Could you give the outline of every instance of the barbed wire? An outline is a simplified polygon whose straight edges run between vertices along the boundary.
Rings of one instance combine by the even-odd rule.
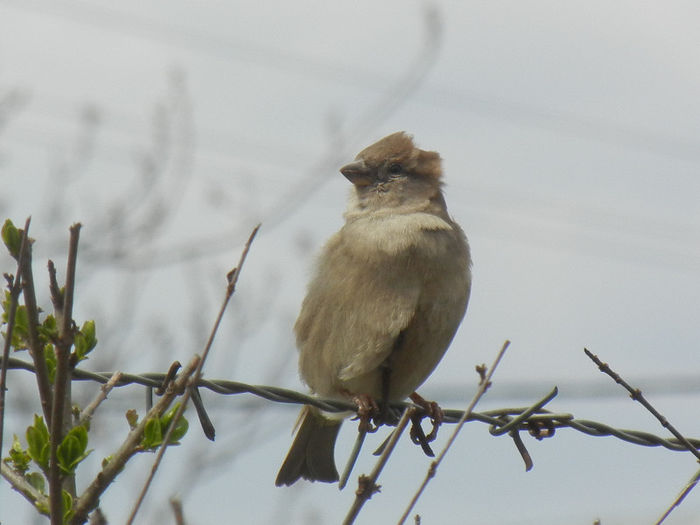
[[[529,407],[502,408],[472,413],[466,421],[477,421],[489,425],[489,432],[494,435],[525,431],[539,440],[554,436],[557,429],[569,428],[590,436],[601,437],[612,437],[637,445],[649,447],[661,447],[674,451],[688,451],[687,447],[674,438],[666,438],[644,431],[616,428],[600,422],[575,418],[573,414],[549,411],[541,407],[557,395],[556,387],[541,400]],[[221,395],[251,394],[269,401],[288,404],[308,404],[328,412],[339,413],[356,411],[356,406],[350,402],[320,398],[288,389],[264,385],[253,385],[235,381],[218,379],[200,379],[195,386],[204,388]],[[123,372],[114,387],[122,387],[136,384],[150,388],[158,389],[171,374],[161,373],[127,374]],[[82,369],[75,369],[71,372],[74,381],[92,381],[104,384],[113,376],[114,372],[93,372]],[[34,372],[34,364],[15,358],[8,358],[8,369],[19,369]],[[460,419],[464,411],[453,409],[444,409],[444,423],[457,423]],[[391,407],[399,412],[412,403],[391,403]],[[700,438],[687,438],[694,448],[700,449]]]

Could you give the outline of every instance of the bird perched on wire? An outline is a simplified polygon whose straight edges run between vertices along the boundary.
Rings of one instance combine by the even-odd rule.
[[[467,240],[461,228],[448,215],[442,191],[441,159],[438,153],[417,148],[409,134],[398,132],[383,138],[359,153],[354,161],[341,168],[340,172],[354,185],[343,228],[328,240],[321,253],[295,328],[301,377],[317,396],[354,401],[371,412],[381,404],[402,401],[424,382],[445,353],[466,311],[471,285],[471,258]],[[334,459],[334,445],[343,419],[306,405],[300,414],[296,436],[276,479],[276,486],[291,485],[300,478],[314,481],[335,482],[339,478]]]

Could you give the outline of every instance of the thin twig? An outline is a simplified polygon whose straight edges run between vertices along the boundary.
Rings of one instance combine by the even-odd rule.
[[[128,525],[132,524],[165,453],[172,433],[183,414],[191,394],[191,389],[201,378],[202,368],[210,350],[230,299],[235,291],[235,287],[251,245],[261,225],[259,223],[251,233],[241,254],[238,264],[228,275],[228,283],[225,296],[203,352],[189,387],[184,393],[179,407],[172,419],[164,437],[147,479],[126,523]]]
[[[73,302],[75,287],[75,279],[77,264],[78,245],[81,226],[81,223],[75,223],[69,228],[70,234],[69,250],[66,271],[66,280],[64,286],[63,303],[61,311],[62,315],[61,323],[59,325],[59,335],[72,333],[72,318]]]
[[[184,518],[184,514],[181,500],[174,497],[170,499],[170,504],[173,511],[174,516],[176,525],[186,525],[186,522]]]
[[[654,525],[659,525],[664,522],[674,509],[679,506],[684,499],[694,488],[700,480],[700,470],[698,470],[685,486],[678,496],[668,508],[662,516]]]
[[[672,433],[694,456],[700,460],[700,451],[693,446],[684,435],[679,432],[674,426],[645,399],[640,389],[634,388],[630,385],[618,374],[611,369],[607,363],[603,363],[599,358],[587,349],[583,349],[586,354],[598,367],[602,372],[608,375],[617,383],[624,387],[630,394],[631,398],[641,404],[659,421],[661,425]]]
[[[10,308],[8,315],[7,327],[3,349],[2,363],[0,369],[0,457],[2,449],[4,429],[4,416],[7,374],[7,364],[8,363],[13,331],[21,287],[22,279],[21,275],[25,257],[28,250],[28,230],[30,223],[31,217],[26,219],[17,260],[17,270],[11,284],[10,293]]]
[[[356,497],[350,509],[343,522],[344,525],[351,525],[355,520],[366,501],[369,500],[374,493],[379,491],[379,487],[376,482],[390,455],[393,451],[397,443],[400,436],[403,432],[411,418],[416,413],[416,407],[410,406],[405,409],[401,418],[396,428],[392,433],[389,442],[382,452],[369,476],[360,476],[356,493]]]
[[[0,462],[0,471],[3,477],[9,482],[10,486],[24,497],[29,502],[36,507],[48,508],[48,498],[32,486],[21,473],[17,472],[4,462]]]
[[[51,521],[52,525],[63,525],[63,487],[60,468],[58,464],[57,450],[70,424],[70,413],[64,407],[70,407],[71,392],[70,359],[70,350],[73,344],[72,313],[80,224],[76,223],[70,229],[70,239],[66,273],[66,278],[61,307],[56,312],[59,330],[58,340],[54,346],[56,355],[56,367],[50,429],[49,497]],[[75,497],[74,490],[71,495]],[[58,303],[57,297],[54,303]]]
[[[359,430],[354,445],[338,483],[338,489],[341,490],[346,486],[347,482],[358,457],[365,439],[367,432],[366,430]]]
[[[170,405],[174,398],[184,391],[187,383],[196,370],[200,360],[199,356],[195,355],[183,369],[175,381],[171,383],[165,393],[142,419],[136,427],[130,431],[122,445],[74,504],[74,516],[70,523],[76,525],[84,523],[88,515],[99,504],[99,497],[121,471],[129,458],[139,451],[146,424],[153,418],[161,417]]]
[[[645,398],[639,388],[634,388],[617,373],[610,368],[608,364],[601,361],[595,354],[584,348],[586,355],[598,366],[599,370],[612,378],[616,383],[621,385],[630,393],[630,397],[641,404],[645,408],[659,421],[661,425],[672,433],[680,443],[697,458],[700,460],[700,451],[682,434]],[[671,505],[657,523],[662,523],[670,514],[696,486],[700,477],[700,471],[698,471]]]
[[[112,376],[107,383],[101,386],[95,397],[81,412],[79,416],[78,425],[83,425],[89,422],[93,414],[98,407],[106,398],[109,393],[114,387],[121,377],[121,372],[117,371]]]
[[[33,276],[31,243],[28,243],[26,257],[23,263],[22,276],[23,296],[28,318],[29,342],[29,351],[35,366],[35,373],[42,410],[47,426],[51,426],[52,393],[46,361],[44,347],[39,337],[38,329],[39,323],[39,310],[37,302]]]
[[[490,381],[507,348],[510,344],[510,341],[506,340],[491,366],[485,376],[480,381],[477,391],[471,401],[448,440],[445,446],[436,459],[432,461],[424,479],[418,490],[414,495],[404,513],[398,523],[401,525],[405,522],[430,480],[435,476],[437,469],[468,418],[476,405],[490,385]]]

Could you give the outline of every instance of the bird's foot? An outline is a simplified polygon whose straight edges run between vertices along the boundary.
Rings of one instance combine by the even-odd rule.
[[[376,432],[379,426],[377,423],[377,419],[380,415],[381,411],[377,403],[374,398],[366,394],[352,394],[350,397],[357,407],[357,415],[360,422],[358,429],[361,432],[367,432],[371,433]]]

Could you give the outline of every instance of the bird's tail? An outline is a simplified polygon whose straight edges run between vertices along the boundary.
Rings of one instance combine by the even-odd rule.
[[[339,478],[334,459],[334,445],[343,419],[331,419],[324,416],[317,408],[305,406],[300,413],[298,428],[295,438],[275,481],[276,486],[291,485],[300,478],[312,481],[336,482]]]

